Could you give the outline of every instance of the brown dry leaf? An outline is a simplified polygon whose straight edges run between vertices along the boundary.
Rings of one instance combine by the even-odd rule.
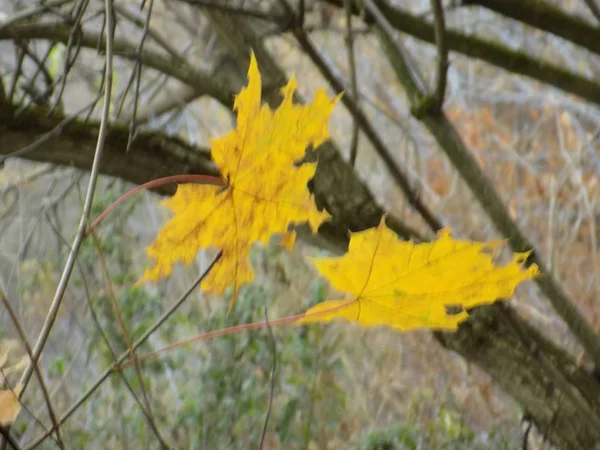
[[[23,385],[19,383],[15,386],[13,390],[7,389],[0,390],[0,426],[7,426],[12,424],[16,420],[21,408],[20,402],[18,397],[23,389]]]

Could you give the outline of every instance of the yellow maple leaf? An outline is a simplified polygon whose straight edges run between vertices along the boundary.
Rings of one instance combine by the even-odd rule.
[[[4,427],[13,423],[16,419],[21,409],[21,406],[18,397],[22,390],[22,384],[17,384],[13,390],[7,389],[0,389],[0,426]]]
[[[266,105],[261,105],[261,78],[255,58],[252,53],[248,76],[248,84],[235,99],[234,108],[237,112],[237,128],[220,138],[212,141],[212,157],[228,186],[224,187],[190,184],[180,185],[175,195],[163,203],[176,215],[161,230],[155,242],[148,247],[147,254],[156,260],[155,266],[145,272],[143,280],[155,281],[171,274],[173,264],[178,261],[189,264],[201,248],[212,247],[223,249],[223,256],[203,282],[202,288],[211,293],[223,293],[228,286],[234,285],[234,293],[244,283],[252,279],[253,275],[248,256],[252,244],[257,241],[266,243],[274,233],[286,233],[290,224],[308,222],[314,232],[329,215],[324,211],[318,211],[306,184],[314,175],[316,163],[294,166],[304,155],[308,146],[315,148],[328,138],[328,119],[338,99],[328,97],[324,89],[317,91],[312,104],[300,105],[292,103],[297,81],[292,77],[282,91],[283,101],[274,112]],[[288,235],[284,241],[289,247],[293,241],[293,235]]]
[[[333,287],[351,294],[347,299],[325,301],[308,310],[301,323],[326,322],[340,318],[369,326],[385,325],[402,330],[421,328],[454,330],[469,316],[465,310],[478,305],[491,303],[498,299],[510,297],[519,283],[538,275],[540,269],[535,265],[523,269],[528,253],[516,253],[508,264],[499,266],[493,262],[495,254],[504,241],[480,242],[456,240],[451,237],[448,229],[441,230],[436,241],[420,244],[398,240],[397,235],[382,222],[378,227],[351,234],[349,252],[342,257],[313,259],[319,272],[333,283]],[[459,311],[453,314],[448,307],[459,307]]]

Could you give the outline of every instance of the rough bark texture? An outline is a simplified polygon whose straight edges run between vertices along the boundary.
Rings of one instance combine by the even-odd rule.
[[[494,381],[523,407],[540,432],[550,442],[562,449],[600,449],[600,439],[597,426],[597,416],[600,409],[600,383],[588,373],[576,365],[572,357],[542,336],[540,332],[521,320],[513,310],[499,303],[490,307],[481,308],[474,312],[470,319],[460,327],[457,333],[451,334],[436,333],[437,340],[446,348],[458,353],[481,368],[492,377]]]
[[[600,55],[600,28],[593,26],[588,22],[580,18],[568,14],[559,8],[543,0],[464,0],[463,5],[479,5],[510,18],[561,37],[595,53]]]
[[[14,152],[26,151],[21,156],[31,160],[75,167],[84,170],[89,170],[92,164],[98,133],[98,124],[81,122],[77,120],[68,122],[64,117],[48,117],[44,109],[31,109],[17,114],[13,108],[0,103],[0,162]],[[126,151],[129,133],[126,127],[111,127],[107,137],[100,169],[102,173],[117,177],[138,184],[169,175],[177,174],[198,173],[218,175],[207,149],[202,149],[192,146],[177,138],[166,136],[160,133],[140,133],[133,142],[130,150]],[[159,193],[172,194],[176,187],[167,185],[156,188]]]

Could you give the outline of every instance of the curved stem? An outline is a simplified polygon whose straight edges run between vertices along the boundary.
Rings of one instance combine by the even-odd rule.
[[[181,183],[192,183],[207,184],[219,186],[226,186],[226,183],[220,178],[208,175],[188,174],[183,174],[181,175],[177,175],[164,177],[147,182],[132,189],[118,199],[109,206],[95,219],[86,232],[86,236],[92,233],[110,212],[137,193],[143,190],[155,188],[166,184]]]

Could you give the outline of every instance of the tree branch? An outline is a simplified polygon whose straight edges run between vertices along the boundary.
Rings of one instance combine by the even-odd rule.
[[[145,48],[139,55],[143,65],[175,78],[187,84],[203,94],[209,95],[228,107],[232,106],[235,93],[223,83],[213,77],[208,73],[193,67],[180,58],[176,58]],[[47,23],[36,23],[38,24],[16,25],[5,28],[0,28],[0,40],[40,39],[67,44],[71,33],[71,27]],[[138,59],[138,46],[124,39],[114,38],[114,55],[134,61]],[[93,49],[105,45],[105,36],[85,30],[77,37],[80,39],[79,44],[83,47]]]
[[[431,0],[431,3],[434,14],[434,31],[436,43],[438,51],[438,56],[435,89],[435,103],[434,107],[437,111],[441,111],[443,106],[445,95],[447,81],[448,61],[448,48],[446,40],[446,28],[442,0]]]
[[[125,151],[129,134],[127,126],[111,126],[108,130],[103,157],[99,167],[103,174],[114,176],[136,184],[141,184],[152,179],[174,174],[197,173],[217,176],[218,172],[211,160],[207,149],[200,149],[173,137],[167,137],[161,133],[139,133],[128,152]],[[97,122],[86,123],[79,120],[75,120],[64,126],[61,133],[49,139],[41,146],[27,153],[25,157],[30,160],[74,167],[84,170],[90,170],[99,127]],[[65,118],[57,115],[48,118],[46,109],[36,108],[21,112],[17,116],[11,107],[0,104],[0,155],[10,154],[14,149],[27,146],[39,136],[52,132]],[[156,190],[164,194],[174,193],[174,186],[162,186]]]
[[[415,99],[423,99],[426,95],[419,86],[405,62],[407,53],[393,37],[393,31],[382,12],[377,7],[372,0],[364,0],[368,11],[374,16],[378,24],[377,29],[382,45],[399,80],[407,92],[409,98],[420,114],[416,116],[435,138],[441,148],[465,181],[496,228],[507,238],[512,249],[517,252],[532,251],[529,262],[537,264],[544,275],[535,279],[536,283],[550,301],[553,307],[566,323],[585,349],[596,366],[600,368],[600,339],[551,274],[540,259],[534,247],[511,218],[500,196],[495,189],[493,184],[477,163],[471,153],[466,147],[455,128],[443,113],[433,112],[414,104]]]
[[[532,57],[521,51],[513,50],[506,45],[466,34],[454,30],[446,29],[446,39],[449,50],[483,61],[516,74],[525,76],[550,85],[568,93],[574,94],[589,102],[600,105],[600,84],[583,76],[546,61]],[[435,44],[434,26],[426,20],[411,14],[396,6],[393,7],[383,0],[376,0],[375,3],[394,29],[410,35],[429,43]],[[329,3],[342,7],[343,0],[325,0]],[[372,22],[372,18],[366,16],[367,22]],[[359,15],[359,9],[355,7],[354,12]]]
[[[563,38],[594,53],[600,55],[600,28],[592,26],[586,21],[580,18],[566,13],[562,10],[543,0],[463,0],[464,5],[478,5],[502,15]]]

